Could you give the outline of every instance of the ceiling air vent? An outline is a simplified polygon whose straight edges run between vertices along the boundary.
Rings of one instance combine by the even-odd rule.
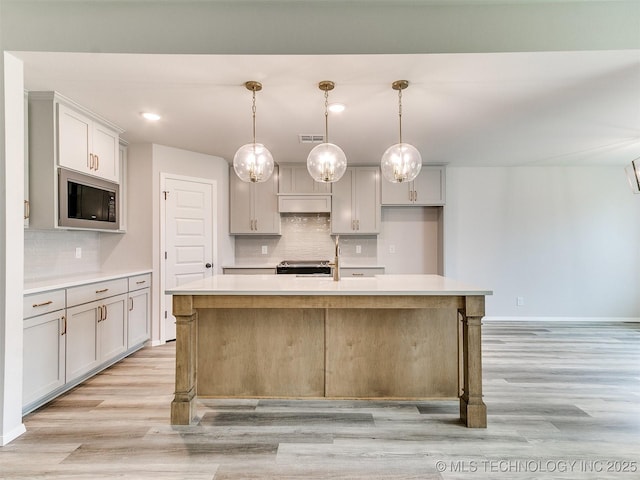
[[[323,143],[324,141],[324,135],[320,134],[299,134],[299,142],[302,143]]]

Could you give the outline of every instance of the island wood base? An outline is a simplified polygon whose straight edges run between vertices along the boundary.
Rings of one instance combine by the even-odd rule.
[[[268,397],[295,398],[460,399],[460,418],[467,427],[486,427],[486,407],[482,400],[481,319],[484,315],[484,296],[357,296],[313,295],[297,296],[173,295],[173,312],[177,320],[176,373],[176,390],[171,411],[171,423],[181,425],[190,424],[196,416],[196,397],[253,398]]]

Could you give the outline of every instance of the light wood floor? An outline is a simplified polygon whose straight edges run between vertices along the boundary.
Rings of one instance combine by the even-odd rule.
[[[172,398],[175,345],[144,349],[25,418],[27,433],[0,450],[0,479],[50,478],[55,479],[147,478],[152,479],[422,479],[536,479],[545,478],[598,479],[639,479],[640,471],[640,324],[622,323],[609,324],[541,323],[485,323],[483,348],[485,401],[488,407],[488,429],[466,429],[458,423],[458,401],[410,402],[235,400],[200,402],[198,426],[178,427],[169,426],[169,405]]]

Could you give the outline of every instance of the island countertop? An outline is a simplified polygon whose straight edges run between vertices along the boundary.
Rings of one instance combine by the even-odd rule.
[[[293,275],[216,275],[166,290],[165,294],[178,295],[318,295],[391,296],[423,296],[428,295],[448,296],[491,295],[492,291],[484,288],[480,288],[449,278],[438,275],[402,275],[387,274],[361,278],[344,277],[336,282],[330,277],[300,277]]]

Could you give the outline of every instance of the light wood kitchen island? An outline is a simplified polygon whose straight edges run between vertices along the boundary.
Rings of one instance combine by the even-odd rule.
[[[486,408],[482,398],[481,325],[486,297],[491,291],[474,287],[438,275],[383,275],[367,278],[347,278],[336,282],[326,277],[297,277],[293,275],[219,275],[166,291],[173,296],[173,310],[177,328],[175,397],[171,405],[171,424],[188,425],[196,418],[196,398],[271,398],[460,399],[460,419],[468,427],[486,427]]]

